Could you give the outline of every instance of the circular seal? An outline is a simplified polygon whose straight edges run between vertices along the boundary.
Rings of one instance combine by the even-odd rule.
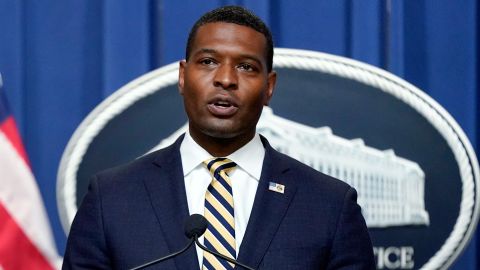
[[[278,77],[276,90],[269,108],[265,108],[256,130],[268,138],[273,147],[325,173],[341,179],[356,188],[359,195],[358,200],[372,237],[378,269],[447,269],[466,246],[476,227],[479,211],[478,195],[479,167],[473,148],[462,130],[445,109],[418,88],[387,72],[357,61],[317,52],[288,49],[276,49],[274,61]],[[68,231],[78,206],[87,190],[90,175],[103,169],[124,163],[169,144],[185,131],[187,120],[177,88],[178,74],[178,63],[173,63],[146,74],[129,83],[114,93],[93,110],[77,129],[64,152],[58,172],[57,191],[58,206],[64,229]]]

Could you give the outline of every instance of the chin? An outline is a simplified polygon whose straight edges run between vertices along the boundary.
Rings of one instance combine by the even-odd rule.
[[[234,121],[230,120],[230,121],[222,120],[224,121],[210,121],[201,123],[201,125],[196,125],[196,130],[207,136],[212,138],[223,139],[227,139],[244,138],[249,137],[254,135],[256,130],[256,122],[253,127],[244,125],[238,125],[238,120]]]
[[[236,132],[234,132],[230,130],[224,129],[206,129],[201,132],[210,137],[217,138],[225,139],[229,139],[233,138],[237,136],[242,133]]]

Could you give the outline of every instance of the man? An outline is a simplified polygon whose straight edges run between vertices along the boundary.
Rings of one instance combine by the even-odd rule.
[[[230,6],[213,10],[199,19],[190,32],[186,52],[186,60],[180,62],[179,87],[189,120],[189,130],[171,146],[143,157],[129,164],[102,172],[93,177],[89,190],[80,207],[70,232],[63,269],[128,269],[181,249],[188,242],[183,232],[183,225],[189,214],[198,213],[206,216],[209,222],[207,231],[201,240],[205,245],[256,269],[374,269],[372,247],[354,190],[345,183],[322,174],[272,149],[265,138],[256,133],[256,125],[264,105],[268,105],[273,93],[277,74],[272,70],[273,44],[270,32],[261,20],[243,8]],[[193,248],[184,254],[151,267],[151,269],[232,269],[225,261]]]

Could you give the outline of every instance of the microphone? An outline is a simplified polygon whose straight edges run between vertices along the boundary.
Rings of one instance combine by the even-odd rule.
[[[198,231],[194,230],[195,229],[190,230],[191,234],[187,234],[187,229],[185,232],[189,238],[194,236],[194,240],[197,245],[203,250],[223,259],[231,263],[249,270],[256,270],[235,260],[231,258],[217,252],[209,249],[203,245],[198,241],[198,237],[202,235],[205,231],[208,225],[208,222],[204,216],[197,214],[193,214],[197,216],[198,216],[198,224],[205,224],[203,229],[203,226],[202,229],[201,233],[195,233]],[[200,229],[200,226],[196,227]]]
[[[208,226],[208,222],[205,217],[199,214],[192,214],[187,220],[187,221],[184,228],[185,234],[189,239],[193,238],[196,236],[198,237],[204,234]]]
[[[130,269],[131,270],[138,270],[166,260],[174,257],[184,252],[189,249],[198,237],[204,234],[207,228],[208,224],[207,220],[203,216],[199,214],[192,214],[187,220],[185,224],[184,230],[185,234],[190,240],[188,244],[184,248],[179,251],[173,253],[164,257],[160,258],[144,264]]]

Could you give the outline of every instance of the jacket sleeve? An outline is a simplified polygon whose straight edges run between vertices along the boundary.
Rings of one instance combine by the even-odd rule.
[[[108,256],[103,224],[102,215],[101,194],[98,185],[97,178],[93,177],[90,183],[88,191],[81,204],[71,226],[67,242],[62,269],[111,269],[110,261]]]
[[[333,241],[330,257],[327,269],[332,270],[348,269],[351,270],[368,270],[375,269],[375,265],[372,244],[365,221],[361,213],[361,207],[356,203],[357,195],[355,189],[351,188],[345,194],[342,211],[338,218],[335,235]]]

